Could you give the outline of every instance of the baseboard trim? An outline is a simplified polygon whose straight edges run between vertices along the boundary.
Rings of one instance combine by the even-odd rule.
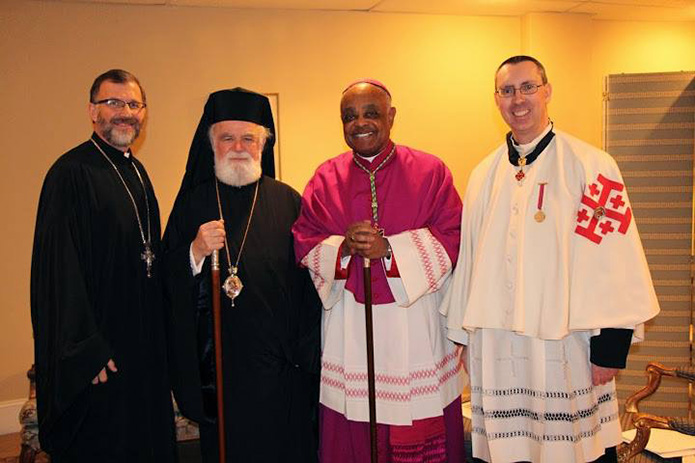
[[[21,427],[19,421],[19,413],[26,400],[27,399],[17,399],[8,401],[0,402],[0,435],[15,433],[20,431]]]

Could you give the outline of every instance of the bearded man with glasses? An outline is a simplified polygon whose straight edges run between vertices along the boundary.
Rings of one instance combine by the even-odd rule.
[[[553,90],[541,62],[529,56],[515,56],[502,62],[495,75],[495,101],[510,130],[504,143],[478,165],[469,180],[463,208],[459,262],[442,308],[460,329],[457,341],[464,345],[463,359],[471,380],[473,461],[554,463],[559,462],[617,462],[615,446],[622,441],[614,376],[625,364],[630,344],[643,339],[643,324],[660,311],[621,174],[612,156],[554,128],[547,111]]]
[[[160,216],[154,191],[144,166],[133,155],[131,148],[138,136],[146,114],[145,93],[135,76],[126,71],[115,69],[98,76],[91,87],[88,110],[94,129],[90,139],[62,155],[50,169],[45,179],[39,202],[32,260],[31,307],[34,334],[39,436],[42,449],[50,454],[52,463],[77,462],[150,463],[175,461],[173,416],[167,368],[160,272]]]

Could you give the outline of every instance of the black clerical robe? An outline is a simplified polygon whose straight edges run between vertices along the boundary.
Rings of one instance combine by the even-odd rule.
[[[167,373],[166,348],[160,275],[161,251],[159,211],[152,185],[142,164],[132,156],[128,158],[93,134],[93,138],[117,167],[133,195],[147,234],[145,193],[134,169],[135,164],[141,173],[149,203],[152,245],[156,256],[151,278],[147,278],[142,255],[143,245],[132,202],[115,171],[90,140],[62,155],[47,173],[39,201],[32,260],[31,287],[31,308],[35,345],[37,400],[41,447],[52,455],[54,461],[146,462],[174,462],[175,449],[170,388]],[[112,358],[118,370],[104,384],[92,385],[91,381],[107,363]]]
[[[291,227],[299,213],[300,197],[292,188],[264,175],[260,182],[257,202],[239,265],[239,276],[244,286],[233,307],[229,298],[222,294],[223,355],[227,460],[231,462],[286,462],[309,463],[317,460],[316,444],[320,346],[320,303],[306,269],[296,267]],[[201,224],[220,218],[213,179],[195,187],[178,198],[169,220],[164,240],[167,251],[167,291],[171,312],[170,333],[172,380],[177,402],[185,416],[201,423],[201,442],[204,461],[216,461],[216,409],[210,290],[210,258],[206,259],[202,272],[194,278],[190,263],[190,246]],[[255,183],[238,188],[220,184],[221,201],[232,262],[236,260],[253,200]],[[228,261],[224,249],[220,253],[222,282],[228,275]]]

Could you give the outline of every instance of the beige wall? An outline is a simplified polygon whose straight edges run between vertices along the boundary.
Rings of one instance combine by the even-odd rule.
[[[184,168],[189,143],[209,91],[236,86],[280,94],[280,130],[283,179],[300,191],[319,162],[345,149],[337,109],[341,88],[356,77],[371,76],[384,80],[391,89],[398,111],[393,139],[439,155],[450,165],[460,192],[472,167],[502,139],[505,129],[492,100],[493,71],[502,59],[521,51],[538,55],[545,63],[555,90],[551,111],[557,125],[595,143],[600,143],[602,78],[609,72],[695,70],[695,23],[644,23],[598,22],[582,15],[532,15],[525,17],[466,17],[318,12],[254,11],[6,0],[0,6],[0,86],[3,95],[0,116],[0,163],[4,181],[0,186],[4,227],[0,241],[2,308],[0,312],[0,401],[23,397],[26,393],[24,374],[33,357],[29,311],[29,278],[31,247],[37,199],[45,171],[60,154],[87,138],[91,130],[86,112],[88,88],[96,74],[115,66],[133,71],[148,91],[149,121],[137,153],[147,166],[159,196],[164,221],[168,214]]]

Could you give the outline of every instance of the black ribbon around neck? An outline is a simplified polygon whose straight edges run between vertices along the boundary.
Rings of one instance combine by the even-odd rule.
[[[525,157],[527,166],[533,163],[540,154],[544,151],[555,135],[552,128],[538,143],[532,152],[531,152]],[[514,166],[519,166],[520,155],[514,146],[512,139],[512,133],[511,131],[506,134],[506,140],[508,148],[508,155],[510,163]]]

